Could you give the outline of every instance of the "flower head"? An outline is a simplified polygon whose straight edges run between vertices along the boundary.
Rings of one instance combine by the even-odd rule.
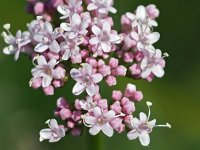
[[[109,137],[113,136],[113,129],[110,124],[110,123],[115,117],[115,112],[112,110],[111,110],[107,112],[103,112],[99,107],[95,107],[93,110],[93,115],[87,114],[83,116],[83,119],[86,126],[90,127],[89,132],[91,135],[95,135],[99,133],[101,131],[106,135]]]
[[[171,128],[171,125],[167,123],[166,125],[156,125],[156,119],[154,119],[150,121],[149,122],[150,114],[150,107],[152,104],[151,102],[147,102],[147,105],[149,109],[149,113],[147,117],[142,111],[140,114],[140,119],[135,118],[131,118],[131,129],[133,129],[129,132],[128,132],[127,136],[129,140],[133,140],[137,138],[139,138],[140,141],[143,146],[148,146],[150,142],[149,132],[150,133],[151,133],[154,127],[166,127]]]
[[[51,120],[47,120],[46,124],[48,124],[49,128],[43,129],[40,131],[40,141],[47,140],[52,143],[52,142],[56,142],[58,141],[65,136],[65,130],[66,130],[63,125],[58,125],[57,121],[54,119],[49,119]]]
[[[4,28],[6,31],[7,32],[3,32],[2,35],[6,44],[10,45],[6,47],[3,50],[4,54],[11,55],[9,54],[14,54],[14,59],[17,60],[18,60],[20,52],[25,52],[27,44],[29,44],[31,42],[30,37],[30,33],[27,31],[23,32],[20,30],[17,31],[16,36],[15,36],[11,33],[9,29],[10,29],[10,24],[6,24],[5,23]]]
[[[93,69],[91,65],[86,63],[81,65],[83,66],[82,68],[78,70],[79,69],[72,69],[70,72],[71,77],[77,82],[73,88],[72,92],[73,92],[74,95],[80,95],[83,91],[87,90],[86,91],[89,96],[94,96],[97,92],[96,88],[96,84],[100,82],[103,78],[103,76],[99,73],[93,73]]]

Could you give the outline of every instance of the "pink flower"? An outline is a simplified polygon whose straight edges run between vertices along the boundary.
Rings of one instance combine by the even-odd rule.
[[[97,102],[94,101],[92,97],[88,96],[87,95],[86,100],[80,100],[79,104],[83,110],[85,110],[89,111],[95,107],[97,106]]]
[[[42,87],[48,87],[51,83],[53,79],[53,78],[58,79],[60,78],[58,77],[62,77],[63,72],[61,72],[55,69],[56,64],[57,66],[57,61],[55,59],[51,59],[47,64],[47,62],[45,57],[41,55],[37,59],[37,64],[31,71],[34,78],[36,78],[41,77],[42,79]]]
[[[16,36],[13,36],[10,31],[9,28],[10,30],[10,24],[6,24],[5,23],[4,28],[7,31],[0,34],[3,36],[5,43],[9,45],[10,46],[8,46],[3,49],[3,53],[7,55],[14,54],[14,59],[17,60],[18,60],[20,52],[25,52],[26,46],[27,45],[31,42],[30,37],[30,33],[27,31],[23,32],[20,30],[17,31]]]
[[[106,16],[109,12],[114,13],[118,12],[117,11],[113,6],[112,8],[113,2],[113,0],[91,0],[91,3],[88,4],[87,9],[88,11],[97,10],[97,13],[101,15],[102,16]]]
[[[55,31],[53,31],[53,27],[52,26],[49,22],[45,22],[44,24],[44,28],[43,31],[39,32],[39,33],[34,35],[34,40],[38,42],[38,43],[34,49],[37,52],[41,53],[47,50],[48,48],[51,52],[58,53],[60,51],[60,47],[57,41],[56,40],[57,38],[61,36],[61,34],[59,32]]]
[[[121,42],[121,38],[120,37],[117,33],[116,31],[112,30],[111,31],[111,27],[109,23],[108,22],[104,22],[102,26],[102,28],[101,28],[97,26],[96,25],[92,26],[92,31],[94,35],[90,40],[89,43],[97,49],[97,54],[95,55],[98,55],[98,51],[103,51],[104,53],[108,53],[114,50],[113,48],[115,44],[119,44]]]
[[[75,95],[79,95],[84,91],[86,90],[87,94],[92,97],[93,96],[96,94],[97,94],[96,86],[103,78],[103,76],[99,73],[93,73],[93,69],[91,65],[86,63],[81,65],[83,66],[82,68],[78,70],[79,69],[72,69],[70,72],[71,77],[77,82],[74,87],[72,91],[73,94]]]
[[[148,108],[149,108],[149,112],[148,117],[142,112],[140,114],[140,119],[135,118],[131,118],[131,129],[133,129],[129,132],[128,132],[127,136],[129,140],[133,140],[137,138],[139,138],[140,141],[143,146],[148,146],[150,142],[149,132],[150,133],[151,133],[154,127],[167,127],[171,128],[171,125],[167,123],[166,125],[156,125],[156,119],[154,119],[151,121],[149,121],[150,113],[150,106],[153,104],[149,102],[147,102]]]
[[[165,72],[164,71],[165,60],[163,59],[161,50],[158,49],[153,53],[154,52],[150,53],[149,51],[149,55],[146,55],[142,61],[140,65],[142,70],[141,77],[143,78],[147,78],[152,73],[157,77],[161,78],[162,77],[163,77]]]
[[[111,110],[107,112],[103,112],[99,107],[95,107],[93,110],[93,115],[87,114],[83,116],[84,121],[86,126],[89,127],[90,127],[89,132],[91,135],[95,135],[99,133],[101,131],[106,135],[109,137],[112,137],[113,135],[113,129],[110,124],[110,123],[115,117],[115,112],[112,110]]]
[[[66,5],[63,4],[58,6],[57,9],[60,14],[62,14],[62,18],[61,16],[60,19],[66,19],[70,16],[71,16],[79,11],[82,4],[82,0],[68,0],[68,4]]]
[[[61,23],[60,27],[65,31],[66,31],[68,38],[71,39],[78,38],[80,42],[81,40],[83,44],[84,40],[84,36],[88,33],[87,27],[88,29],[88,27],[91,22],[91,18],[89,12],[85,12],[80,15],[76,13],[72,15],[72,16],[69,20],[71,21],[68,23]]]
[[[40,142],[44,140],[49,140],[49,142],[56,142],[58,141],[65,136],[65,130],[64,126],[60,125],[58,125],[57,121],[55,119],[51,119],[47,121],[46,124],[48,124],[49,128],[43,129],[40,131]]]

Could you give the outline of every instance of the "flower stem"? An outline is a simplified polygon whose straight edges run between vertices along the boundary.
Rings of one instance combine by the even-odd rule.
[[[87,138],[88,146],[88,150],[104,150],[104,143],[103,138],[101,133],[100,135],[100,133],[95,136],[93,136],[88,133],[87,134]]]

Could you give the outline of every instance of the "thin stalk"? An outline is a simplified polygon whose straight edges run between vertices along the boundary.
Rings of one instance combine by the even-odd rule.
[[[87,131],[87,136],[88,150],[104,150],[104,143],[103,139],[102,134],[99,134],[95,136],[90,135]]]

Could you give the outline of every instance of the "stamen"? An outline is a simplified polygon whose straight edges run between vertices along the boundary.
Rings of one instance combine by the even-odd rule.
[[[5,30],[9,30],[11,26],[8,22],[7,24],[4,24],[3,27]]]
[[[36,68],[37,64],[35,62],[39,57],[39,55],[37,55],[33,58],[32,63]]]
[[[165,124],[167,125],[156,125],[153,127],[166,127],[171,128],[171,125],[168,123]]]
[[[148,101],[146,103],[148,107],[149,110],[148,115],[148,120],[149,120],[151,113],[150,106],[152,106],[152,103]]]

